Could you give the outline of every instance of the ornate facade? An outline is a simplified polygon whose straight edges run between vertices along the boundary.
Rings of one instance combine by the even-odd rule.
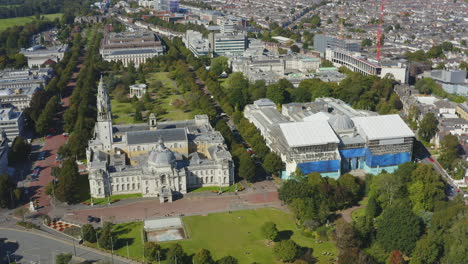
[[[154,114],[150,115],[148,124],[112,125],[110,102],[106,89],[101,80],[98,88],[97,103],[98,117],[95,127],[94,138],[88,142],[87,157],[90,189],[92,197],[101,198],[116,194],[142,193],[144,197],[159,197],[161,202],[171,201],[174,194],[185,194],[188,189],[207,186],[223,187],[232,184],[234,180],[234,164],[220,132],[213,129],[206,115],[198,115],[192,120],[169,122],[158,122]]]

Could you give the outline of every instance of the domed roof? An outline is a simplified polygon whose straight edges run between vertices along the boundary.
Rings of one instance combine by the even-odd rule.
[[[348,116],[340,114],[335,114],[337,115],[332,116],[328,121],[332,128],[336,131],[340,131],[349,130],[354,128],[354,122]]]
[[[159,143],[157,147],[152,151],[151,152],[148,158],[148,161],[149,165],[152,165],[157,167],[174,166],[176,161],[176,158],[173,152],[169,149],[165,147],[163,142],[161,138],[158,143]]]

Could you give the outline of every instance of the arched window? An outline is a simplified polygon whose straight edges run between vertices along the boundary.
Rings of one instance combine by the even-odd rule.
[[[119,191],[119,185],[116,185],[116,191]]]
[[[98,195],[102,194],[101,193],[101,188],[98,188]]]
[[[146,193],[149,193],[149,187],[146,187]]]
[[[115,191],[115,185],[112,185],[112,191]]]
[[[132,183],[132,189],[135,190],[135,183]]]
[[[166,184],[166,175],[161,175],[161,184]]]
[[[213,179],[214,179],[212,175],[210,180],[212,180],[209,182],[213,183]]]
[[[130,184],[128,183],[126,187],[128,191],[129,189],[130,191]]]
[[[125,184],[122,184],[121,189],[123,191],[125,191]]]

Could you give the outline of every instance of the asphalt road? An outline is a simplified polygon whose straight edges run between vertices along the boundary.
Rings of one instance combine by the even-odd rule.
[[[4,263],[7,258],[6,254],[8,254],[11,261],[15,260],[20,261],[25,264],[34,263],[42,263],[51,264],[55,263],[55,255],[62,253],[74,253],[74,248],[72,242],[65,241],[51,238],[47,236],[37,234],[26,231],[6,229],[0,228],[0,240],[6,239],[10,241],[16,241],[16,243],[4,243],[0,242],[0,263]],[[110,257],[88,249],[76,246],[76,255],[81,258],[94,261],[106,259],[110,259]],[[128,263],[128,261],[123,261],[114,257],[114,263]]]

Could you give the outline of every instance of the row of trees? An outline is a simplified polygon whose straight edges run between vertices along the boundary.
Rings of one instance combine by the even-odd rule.
[[[366,188],[369,199],[364,214],[358,218],[354,224],[342,222],[337,223],[335,233],[339,255],[338,263],[405,263],[402,259],[410,259],[409,263],[463,263],[462,259],[466,259],[467,253],[457,244],[467,237],[467,230],[459,230],[466,222],[466,207],[460,197],[448,202],[444,201],[444,184],[439,175],[435,172],[430,164],[424,164],[404,163],[393,173],[384,172],[376,176],[367,175]]]

